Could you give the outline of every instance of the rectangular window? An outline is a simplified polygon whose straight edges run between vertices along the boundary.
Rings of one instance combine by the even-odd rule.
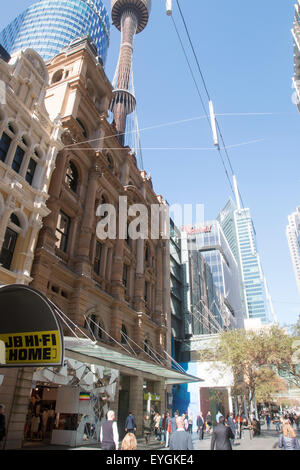
[[[69,235],[71,219],[62,211],[60,211],[58,218],[58,222],[56,232],[56,237],[58,240],[56,244],[56,247],[65,252],[67,251],[67,247]]]
[[[125,288],[127,288],[128,282],[128,266],[125,264],[124,263],[123,270],[123,284]]]
[[[10,269],[16,244],[18,234],[16,232],[9,228],[7,228],[0,256],[0,264],[5,268],[9,270]]]
[[[14,158],[12,164],[12,169],[18,173],[19,173],[22,163],[25,152],[21,147],[17,146],[17,147]]]
[[[32,185],[32,183],[36,168],[37,164],[35,160],[31,158],[29,162],[29,163],[26,174],[25,178],[27,182],[31,185]]]
[[[3,163],[5,161],[12,139],[5,133],[3,133],[0,142],[0,159]]]
[[[99,275],[100,274],[101,256],[102,249],[102,245],[101,243],[97,241],[96,244],[95,252],[94,265],[94,272]]]

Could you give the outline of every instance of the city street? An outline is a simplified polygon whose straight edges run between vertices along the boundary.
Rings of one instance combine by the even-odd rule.
[[[267,431],[266,426],[262,426],[262,432],[260,436],[250,439],[249,431],[245,431],[241,440],[237,440],[235,445],[233,446],[233,450],[246,451],[279,450],[277,445],[279,436],[279,433],[275,431],[274,427],[272,426],[270,431]],[[99,444],[82,446],[74,448],[65,446],[50,446],[38,445],[34,443],[30,444],[21,450],[77,450],[101,450]],[[138,439],[138,445],[137,450],[143,450],[154,451],[158,450],[167,452],[169,449],[164,447],[164,445],[158,444],[152,435],[150,444],[146,447],[144,439]],[[193,443],[195,451],[210,450],[211,436],[205,433],[204,440],[199,441],[197,433],[193,433]],[[297,432],[298,439],[300,439],[300,432]]]

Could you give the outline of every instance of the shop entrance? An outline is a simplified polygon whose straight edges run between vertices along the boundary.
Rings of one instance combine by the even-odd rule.
[[[126,419],[129,413],[129,405],[130,383],[130,377],[128,376],[121,375],[120,378],[119,392],[118,411],[118,427],[119,433],[121,440],[125,435],[125,427]]]
[[[27,412],[24,430],[24,440],[25,445],[29,445],[34,442],[36,444],[39,442],[45,444],[50,444],[53,430],[55,427],[55,417],[56,419],[55,411],[57,392],[57,387],[50,386],[40,383],[39,383],[32,389]]]

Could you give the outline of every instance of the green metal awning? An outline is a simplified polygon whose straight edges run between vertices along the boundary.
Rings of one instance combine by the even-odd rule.
[[[179,371],[154,363],[143,360],[136,357],[125,352],[123,353],[96,343],[89,339],[85,339],[70,337],[64,337],[65,351],[71,351],[97,359],[109,362],[117,366],[123,366],[146,373],[149,373],[164,378],[167,385],[171,385],[198,382],[202,382],[203,379],[189,375]]]

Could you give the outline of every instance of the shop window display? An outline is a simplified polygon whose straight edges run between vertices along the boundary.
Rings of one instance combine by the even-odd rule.
[[[83,363],[71,359],[67,359],[65,366],[53,368],[40,368],[36,370],[33,378],[35,386],[32,390],[24,432],[25,445],[37,440],[47,444],[69,445],[74,447],[87,443],[96,443],[99,439],[101,425],[111,404],[115,401],[117,379],[119,374],[117,370],[105,368],[101,366]]]

